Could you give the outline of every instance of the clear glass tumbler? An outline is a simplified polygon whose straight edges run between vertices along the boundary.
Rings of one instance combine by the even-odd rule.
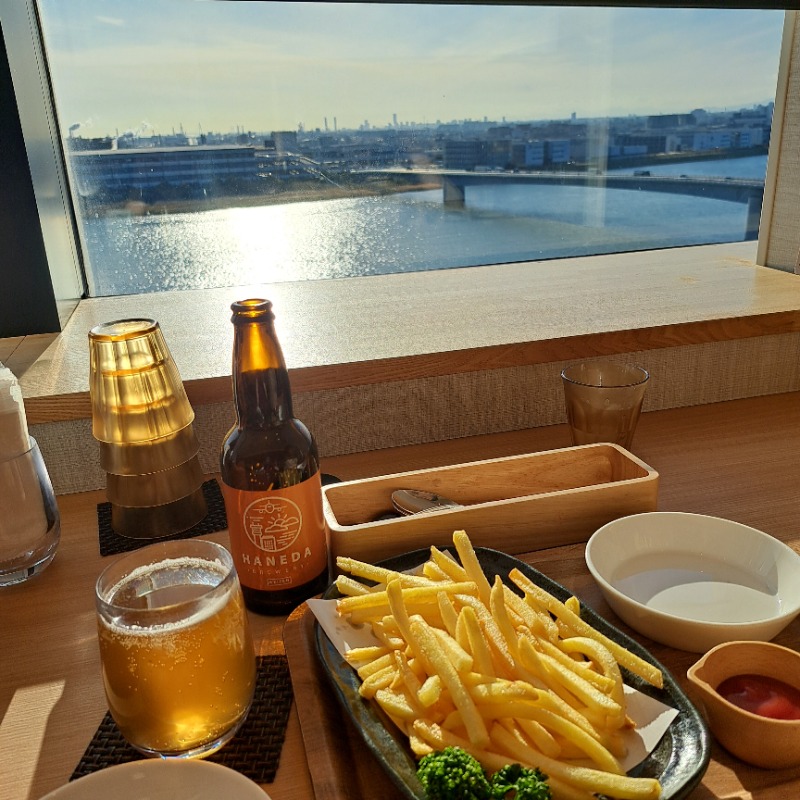
[[[100,576],[95,587],[99,642],[104,685],[110,712],[126,740],[143,754],[165,758],[201,757],[210,754],[227,742],[245,719],[254,695],[256,663],[243,598],[231,555],[223,546],[210,541],[195,539],[151,544],[114,561]]]
[[[636,429],[650,373],[641,367],[604,361],[591,361],[571,365],[564,369],[561,374],[564,391],[566,411],[573,445],[600,443],[615,443],[629,450]]]
[[[36,441],[30,436],[30,449],[22,454],[0,462],[0,587],[20,583],[41,572],[54,558],[60,540],[60,517],[56,499],[47,469]]]

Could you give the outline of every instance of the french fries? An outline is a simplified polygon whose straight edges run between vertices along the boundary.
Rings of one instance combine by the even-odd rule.
[[[521,595],[497,578],[493,584],[488,581],[466,532],[456,530],[453,540],[461,564],[435,547],[419,575],[409,575],[338,557],[337,567],[351,574],[336,581],[343,597],[336,602],[339,613],[354,622],[371,624],[381,645],[348,653],[349,661],[357,663],[361,695],[376,702],[409,739],[410,748],[419,757],[450,745],[459,745],[476,757],[489,773],[513,761],[546,773],[555,800],[581,800],[600,794],[620,800],[657,800],[662,789],[656,779],[628,777],[621,766],[621,731],[631,724],[626,712],[620,665],[657,687],[664,685],[661,671],[593,629],[580,617],[577,597],[562,603],[514,569],[509,576]]]

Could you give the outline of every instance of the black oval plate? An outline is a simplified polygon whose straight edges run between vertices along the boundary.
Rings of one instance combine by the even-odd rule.
[[[661,800],[680,800],[688,795],[700,782],[708,766],[710,755],[710,737],[706,725],[693,705],[665,668],[642,646],[599,616],[591,609],[582,605],[581,617],[601,633],[662,670],[664,678],[664,688],[657,689],[623,668],[623,676],[626,684],[676,709],[679,713],[655,749],[646,760],[630,771],[629,775],[658,778],[662,788]],[[375,704],[363,700],[358,693],[360,678],[338,653],[320,626],[316,623],[316,647],[324,669],[331,681],[340,702],[349,715],[369,748],[386,770],[395,786],[410,800],[425,800],[425,794],[416,776],[417,765],[406,739]],[[498,574],[509,586],[508,573],[516,567],[534,583],[562,601],[572,596],[568,590],[525,563],[503,553],[485,548],[474,548],[490,584]],[[428,549],[411,552],[382,562],[381,566],[398,571],[410,570],[428,560]],[[325,600],[341,596],[333,584],[324,595]]]

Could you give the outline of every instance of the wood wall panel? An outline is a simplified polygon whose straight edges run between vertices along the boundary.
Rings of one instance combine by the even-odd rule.
[[[560,372],[566,362],[559,361],[339,388],[295,393],[295,412],[314,432],[324,457],[554,425],[565,422]],[[800,333],[785,334],[636,351],[620,355],[616,359],[641,364],[652,373],[643,411],[669,409],[800,390]],[[31,432],[38,439],[58,495],[105,487],[105,476],[99,465],[98,447],[91,435],[90,420],[80,419],[31,425]],[[200,461],[205,473],[217,472],[219,447],[234,418],[230,401],[195,405],[195,427],[201,443]]]

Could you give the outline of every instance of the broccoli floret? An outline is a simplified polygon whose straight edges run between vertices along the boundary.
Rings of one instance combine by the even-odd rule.
[[[466,751],[458,747],[447,747],[443,750],[429,754],[420,759],[417,775],[425,790],[428,800],[489,800],[493,797],[491,787],[480,763]]]
[[[503,767],[494,774],[491,781],[492,791],[491,797],[495,800],[550,800],[551,794],[549,786],[546,782],[546,777],[539,769],[530,769],[517,764],[513,764]]]

